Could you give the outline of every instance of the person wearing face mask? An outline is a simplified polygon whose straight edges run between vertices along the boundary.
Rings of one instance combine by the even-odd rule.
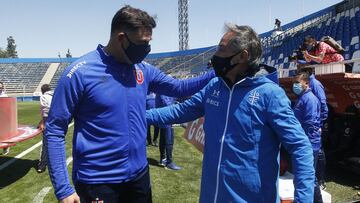
[[[158,109],[147,110],[146,116],[148,124],[162,125],[188,122],[203,116],[205,121],[203,126],[205,134],[204,152],[200,196],[200,203],[215,202],[279,202],[277,183],[279,174],[279,150],[281,143],[292,156],[295,189],[294,202],[312,202],[314,180],[313,155],[311,145],[300,124],[292,111],[289,100],[284,91],[277,83],[277,72],[274,68],[260,64],[262,53],[261,43],[258,35],[251,27],[234,25],[229,24],[219,44],[218,49],[212,58],[212,65],[218,77],[211,80],[207,86],[189,99],[182,103]]]
[[[313,69],[311,68],[298,68],[298,73],[304,72],[310,75],[309,87],[320,103],[320,118],[321,122],[320,125],[322,129],[328,117],[328,112],[329,112],[327,104],[327,100],[324,86],[322,84],[319,80],[316,79],[315,74],[313,74]],[[326,165],[326,158],[323,143],[322,143],[319,151],[318,156],[318,161],[316,171],[316,175],[318,179],[320,186],[323,190],[326,189],[325,177]],[[322,142],[325,141],[322,138]]]
[[[304,40],[304,44],[307,48],[307,50],[303,51],[303,55],[305,59],[308,63],[314,62],[324,64],[335,62],[343,61],[344,57],[336,51],[333,47],[326,43],[321,41],[317,41],[314,37],[310,36],[306,36]]]
[[[171,77],[162,72],[157,68],[143,61],[151,49],[150,44],[153,29],[156,25],[154,18],[144,11],[128,6],[124,6],[112,18],[110,40],[106,46],[99,45],[97,49],[79,58],[65,70],[59,81],[53,97],[45,128],[45,140],[48,150],[48,169],[57,199],[61,202],[80,202],[84,203],[97,202],[136,202],[143,203],[152,202],[152,198],[148,164],[146,154],[146,133],[147,125],[145,116],[146,110],[146,96],[148,91],[174,97],[185,97],[194,94],[206,85],[215,75],[213,70],[199,77],[183,80],[178,80]],[[65,143],[65,136],[72,118],[74,122],[73,145],[73,169],[72,174],[75,190],[70,183],[66,164]]]
[[[306,134],[312,145],[312,149],[314,160],[314,169],[316,170],[317,166],[319,153],[321,146],[321,128],[320,107],[320,103],[309,87],[310,77],[308,73],[304,72],[299,72],[296,76],[293,85],[293,91],[297,96],[298,98],[293,108],[295,116],[299,121]],[[316,177],[315,176],[314,197],[314,203],[322,203],[322,198],[320,188]]]

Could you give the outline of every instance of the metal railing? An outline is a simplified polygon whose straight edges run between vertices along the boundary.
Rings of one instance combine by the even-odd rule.
[[[208,60],[208,59],[205,55],[210,53],[216,50],[217,48],[217,46],[216,46],[212,48],[191,58],[190,59],[183,62],[177,65],[172,68],[167,70],[167,72],[174,72],[175,70],[178,71],[180,70],[185,73],[189,72],[190,73],[191,68],[194,68],[195,64],[193,63],[195,60],[199,60],[201,63],[202,64],[207,64]],[[197,63],[196,66],[198,63],[197,61]]]
[[[315,75],[321,75],[339,73],[350,73],[359,74],[359,79],[360,77],[360,58],[349,60],[344,61],[325,64],[306,65],[304,68],[313,68],[315,72]],[[285,69],[283,68],[279,68],[278,71],[279,78],[283,78],[290,77],[292,76],[288,74],[292,71],[296,71],[297,69],[296,64],[295,67]],[[348,66],[345,65],[350,65]]]
[[[293,36],[297,34],[301,31],[305,31],[310,28],[319,26],[323,22],[327,21],[333,17],[331,12],[330,12],[320,16],[302,23],[301,24],[294,27],[278,33],[276,32],[272,36],[266,37],[261,39],[262,46],[265,48],[273,47],[276,46],[280,46],[279,42],[280,42],[284,39],[289,36]]]

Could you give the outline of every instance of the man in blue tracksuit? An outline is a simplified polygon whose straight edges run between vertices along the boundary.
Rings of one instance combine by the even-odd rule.
[[[151,125],[147,125],[147,144],[150,145],[157,146],[157,141],[159,134],[159,128],[157,126],[153,126],[154,130],[154,134],[152,139],[151,134]],[[146,110],[153,109],[151,108],[156,108],[155,102],[156,94],[152,92],[149,92],[146,97]]]
[[[314,168],[315,170],[317,165],[318,159],[318,154],[321,147],[321,128],[320,107],[320,103],[309,87],[310,79],[309,74],[305,72],[297,73],[293,87],[293,92],[299,97],[294,105],[294,113],[296,117],[299,121],[301,125],[309,139],[312,145],[312,149],[314,158]],[[315,177],[314,198],[314,203],[322,203],[322,199],[320,190],[319,185]]]
[[[173,150],[174,138],[174,131],[172,127],[172,125],[165,125],[160,128],[160,144],[159,142],[160,159],[159,164],[164,166],[168,169],[173,170],[179,170],[182,168],[178,166],[173,162],[172,154]],[[157,94],[156,97],[155,101],[157,109],[158,108],[163,107],[171,105],[175,103],[175,98]]]
[[[227,30],[220,42],[218,50],[212,58],[212,65],[218,77],[210,81],[206,87],[183,103],[159,109],[148,110],[146,116],[148,123],[161,125],[166,124],[187,122],[203,116],[205,117],[204,129],[205,133],[205,139],[201,186],[200,203],[217,202],[279,202],[278,192],[279,156],[279,148],[282,143],[292,156],[295,188],[294,202],[312,202],[314,181],[313,156],[311,145],[300,124],[294,115],[285,92],[277,85],[277,71],[264,65],[259,65],[262,52],[261,45],[258,35],[248,26],[227,25]]]
[[[320,103],[320,112],[321,128],[322,128],[328,117],[328,111],[327,100],[325,92],[324,87],[320,81],[316,79],[315,74],[314,76],[312,68],[303,68],[298,70],[300,71],[298,72],[305,72],[309,74],[310,76],[310,81],[309,86],[313,94],[316,96]],[[321,147],[318,154],[318,162],[316,170],[316,175],[318,179],[320,186],[324,189],[326,188],[325,179],[326,162],[326,158],[323,144],[321,144]]]
[[[197,78],[181,81],[168,76],[155,67],[142,61],[150,51],[149,41],[151,40],[152,30],[156,25],[154,19],[142,10],[126,6],[116,12],[111,25],[111,37],[106,47],[99,45],[96,50],[81,57],[68,67],[60,79],[55,91],[46,125],[45,139],[48,145],[49,172],[56,196],[60,202],[112,202],[152,202],[148,164],[146,156],[146,133],[147,125],[145,116],[146,108],[146,94],[150,91],[171,96],[182,97],[194,94],[207,84],[216,75],[212,72]],[[65,136],[72,118],[74,120],[73,149],[72,147],[73,165],[72,176],[76,191],[72,187],[69,180],[66,163],[65,148]]]

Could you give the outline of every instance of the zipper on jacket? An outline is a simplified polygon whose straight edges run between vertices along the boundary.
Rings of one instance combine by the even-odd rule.
[[[227,130],[228,122],[229,113],[231,101],[232,99],[232,94],[235,87],[238,84],[245,80],[246,78],[243,79],[239,81],[240,82],[235,83],[231,89],[229,88],[223,79],[221,79],[224,83],[226,87],[230,90],[230,94],[229,99],[226,116],[226,121],[224,131],[221,139],[221,143],[219,157],[218,165],[217,169],[216,186],[215,192],[214,203],[218,202],[217,201],[219,185],[219,180],[220,166],[222,158],[223,147],[225,135]]]

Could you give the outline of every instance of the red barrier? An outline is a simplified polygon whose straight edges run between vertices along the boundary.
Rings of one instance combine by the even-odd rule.
[[[0,98],[0,141],[6,140],[14,136],[18,133],[17,112],[16,98]]]
[[[17,107],[16,98],[0,98],[0,148],[4,148],[12,146],[15,146],[17,142],[21,142],[32,138],[36,136],[42,132],[38,129],[30,126],[18,126],[17,119]]]

